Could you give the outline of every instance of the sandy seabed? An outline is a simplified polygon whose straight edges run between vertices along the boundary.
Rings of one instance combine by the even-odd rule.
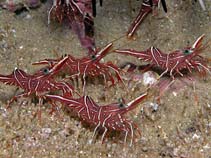
[[[162,157],[201,158],[211,158],[211,79],[209,75],[206,79],[197,78],[195,93],[192,86],[187,86],[176,93],[171,92],[165,93],[157,110],[155,112],[149,105],[156,103],[153,95],[149,98],[135,110],[136,115],[131,114],[127,116],[136,123],[141,130],[142,135],[136,137],[132,147],[123,144],[123,137],[117,133],[108,134],[103,144],[101,144],[100,135],[96,138],[94,143],[90,143],[93,133],[93,129],[87,125],[82,125],[78,119],[69,115],[65,110],[60,110],[60,117],[48,114],[51,109],[47,102],[42,108],[42,114],[41,121],[34,116],[38,108],[33,98],[23,98],[13,103],[10,110],[6,110],[6,104],[9,99],[22,91],[14,87],[0,84],[0,157],[4,158],[17,157],[31,158],[34,157],[65,157],[76,158],[114,157],[143,158],[147,157],[152,158]],[[203,11],[198,3],[194,4],[189,1],[175,0],[167,1],[168,10],[167,14],[163,13],[162,9],[158,9],[158,16],[152,16],[150,14],[138,30],[134,40],[129,40],[122,36],[126,34],[128,28],[132,20],[137,14],[139,10],[140,1],[129,2],[128,0],[106,0],[102,7],[97,6],[97,16],[95,19],[95,28],[96,46],[101,47],[114,40],[114,48],[132,48],[138,50],[144,50],[153,45],[166,52],[170,52],[174,50],[182,48],[194,42],[200,35],[205,34],[205,41],[211,40],[211,0],[204,0],[207,10]],[[30,64],[45,58],[56,58],[69,53],[80,58],[87,53],[81,46],[77,38],[67,26],[59,24],[53,21],[48,27],[47,22],[47,12],[50,6],[47,2],[38,8],[22,14],[16,15],[6,10],[0,10],[0,74],[9,74],[17,67],[31,73],[39,68]],[[98,104],[105,104],[114,102],[120,97],[124,97],[128,102],[144,92],[144,87],[140,84],[134,84],[134,87],[127,92],[121,84],[105,90],[103,86],[96,81],[93,83],[87,84],[86,93],[94,99]],[[137,64],[142,64],[137,59],[130,57],[111,53],[104,59],[107,61],[112,61],[118,65],[122,65],[126,62],[131,62]],[[211,58],[211,51],[210,46],[204,51],[203,56]],[[198,100],[196,103],[195,94],[197,94]],[[77,90],[81,90],[80,86]]]

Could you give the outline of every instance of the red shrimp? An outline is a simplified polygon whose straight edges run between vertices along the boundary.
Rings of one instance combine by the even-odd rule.
[[[68,58],[66,57],[52,67],[50,68],[47,67],[42,69],[38,71],[34,74],[32,75],[28,74],[22,70],[16,68],[11,75],[0,75],[0,82],[2,82],[7,85],[13,85],[18,87],[24,90],[24,92],[20,94],[15,96],[9,101],[8,106],[14,101],[18,98],[23,97],[27,97],[33,94],[34,94],[39,97],[39,103],[41,103],[41,100],[40,95],[41,95],[46,92],[51,92],[57,90],[62,90],[64,95],[70,97],[72,96],[73,88],[69,83],[65,82],[59,82],[55,81],[53,77],[60,71],[57,71],[61,68]]]
[[[207,72],[211,74],[210,69],[210,68],[207,64],[207,60],[203,57],[200,55],[207,46],[201,44],[204,37],[204,34],[199,37],[191,47],[187,47],[183,49],[179,50],[177,50],[168,54],[166,54],[161,51],[157,48],[153,47],[150,48],[145,51],[139,51],[128,49],[119,50],[115,50],[115,52],[128,55],[134,56],[141,60],[148,62],[150,67],[157,67],[162,70],[162,75],[161,73],[160,77],[164,75],[165,74],[169,73],[172,78],[177,74],[178,74],[183,77],[183,70],[188,71],[192,74],[192,70],[194,70],[202,74]]]
[[[132,37],[139,26],[143,21],[148,14],[152,12],[154,7],[158,7],[159,2],[161,1],[164,11],[167,12],[167,8],[166,5],[165,0],[143,0],[141,8],[138,15],[132,23],[129,29],[127,34],[128,38],[131,38]]]
[[[67,19],[70,26],[74,33],[76,33],[80,41],[81,45],[89,50],[89,54],[92,54],[95,50],[94,31],[94,22],[92,10],[92,0],[77,0],[79,1],[71,0],[64,0],[66,1],[60,0],[53,0],[53,4],[52,7],[49,12],[48,19],[48,23],[50,23],[50,19],[52,15],[57,18],[60,23],[65,19]]]
[[[71,99],[63,96],[46,94],[48,95],[43,96],[50,99],[53,101],[58,101],[62,103],[68,109],[76,113],[81,120],[95,127],[93,135],[92,140],[95,135],[97,130],[100,129],[104,129],[104,131],[101,140],[103,142],[105,136],[108,130],[115,131],[125,132],[125,137],[124,141],[126,144],[127,137],[129,133],[131,137],[130,147],[132,145],[134,134],[134,128],[138,129],[137,125],[123,115],[137,107],[140,102],[147,96],[147,92],[145,92],[145,93],[133,100],[127,104],[123,103],[125,102],[114,103],[107,105],[101,106],[96,103],[95,103],[93,99],[87,96],[84,96],[77,99]]]
[[[105,81],[106,82],[110,80],[113,86],[115,83],[115,81],[110,70],[113,70],[118,80],[119,81],[123,83],[123,81],[120,75],[120,71],[121,71],[118,67],[111,62],[103,63],[101,63],[101,61],[109,52],[112,46],[112,43],[110,43],[107,45],[95,54],[90,57],[88,56],[81,58],[77,59],[70,55],[66,56],[68,58],[64,65],[63,65],[59,71],[63,71],[64,70],[72,77],[82,77],[83,79],[83,92],[86,84],[85,76],[86,77],[87,76],[92,77],[103,76]],[[48,64],[49,66],[53,66],[53,65],[63,59],[53,60],[55,59],[45,59],[45,60],[34,63],[34,65],[44,64]]]

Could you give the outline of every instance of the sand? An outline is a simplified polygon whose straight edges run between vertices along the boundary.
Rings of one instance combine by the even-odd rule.
[[[133,146],[129,147],[130,138],[128,138],[127,144],[123,144],[124,134],[116,133],[108,133],[103,144],[101,144],[101,133],[94,139],[94,143],[90,143],[92,138],[94,128],[87,125],[81,124],[81,121],[63,109],[60,110],[60,116],[48,114],[51,110],[49,103],[45,103],[42,107],[41,121],[36,117],[36,113],[39,108],[35,99],[31,98],[22,98],[12,104],[10,110],[6,109],[7,101],[15,95],[23,92],[15,87],[0,84],[0,157],[14,158],[18,157],[29,158],[35,157],[37,158],[52,157],[88,158],[103,157],[136,158],[179,157],[196,158],[200,157],[207,158],[211,158],[211,80],[209,74],[205,79],[196,77],[196,85],[195,89],[191,86],[186,86],[182,88],[177,92],[169,91],[162,96],[158,108],[154,109],[156,102],[156,93],[150,92],[151,96],[146,99],[136,110],[127,116],[137,124],[141,131],[141,136],[137,135],[134,140]],[[106,0],[101,8],[97,4],[97,16],[95,19],[95,33],[96,45],[100,48],[113,40],[114,48],[131,48],[139,50],[143,50],[148,48],[152,45],[159,48],[166,53],[182,48],[193,43],[200,35],[205,34],[205,42],[211,40],[211,2],[208,0],[204,0],[207,10],[203,11],[198,2],[194,4],[190,1],[184,1],[172,0],[167,2],[168,8],[168,12],[166,15],[160,7],[156,16],[149,15],[138,30],[134,40],[128,40],[125,35],[130,24],[139,11],[140,1],[129,2],[128,0]],[[67,25],[51,21],[51,25],[47,25],[47,12],[50,7],[49,2],[42,4],[39,8],[17,15],[6,10],[0,9],[0,74],[9,74],[17,67],[31,73],[35,72],[39,67],[30,65],[32,63],[47,58],[57,58],[65,54],[71,54],[78,57],[86,56],[86,50],[81,47],[76,35],[74,35]],[[124,97],[127,102],[135,98],[145,91],[146,87],[133,81],[127,92],[123,85],[119,84],[111,88],[104,89],[104,86],[97,81],[87,84],[86,89],[86,94],[92,97],[95,101],[101,105],[112,103],[117,101],[119,97]],[[143,63],[132,57],[125,56],[112,53],[105,58],[105,61],[111,61],[119,65],[129,62],[139,65]],[[203,53],[204,57],[210,58],[211,47],[209,46]],[[81,92],[81,86],[75,88]],[[128,74],[123,77],[129,79]],[[129,81],[125,80],[126,86]]]

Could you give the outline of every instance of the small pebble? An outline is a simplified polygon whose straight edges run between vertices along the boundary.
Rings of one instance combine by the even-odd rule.
[[[41,134],[44,138],[48,138],[50,135],[52,131],[51,128],[42,128],[41,130]]]
[[[192,138],[195,139],[199,139],[201,137],[199,136],[200,135],[194,134]]]
[[[143,152],[147,152],[148,150],[148,148],[147,147],[143,147],[142,150]]]

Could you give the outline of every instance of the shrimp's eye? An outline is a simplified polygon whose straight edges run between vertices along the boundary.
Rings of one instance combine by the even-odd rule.
[[[189,49],[187,49],[183,51],[184,56],[185,55],[188,55],[192,53],[193,51]]]
[[[124,108],[126,106],[122,103],[120,103],[119,106],[119,108]]]
[[[124,100],[121,98],[120,97],[118,101],[119,103],[119,108],[124,108],[125,107]]]
[[[91,60],[95,60],[96,59],[96,55],[91,55]]]
[[[44,67],[43,72],[45,75],[49,74],[49,68],[45,68]]]

